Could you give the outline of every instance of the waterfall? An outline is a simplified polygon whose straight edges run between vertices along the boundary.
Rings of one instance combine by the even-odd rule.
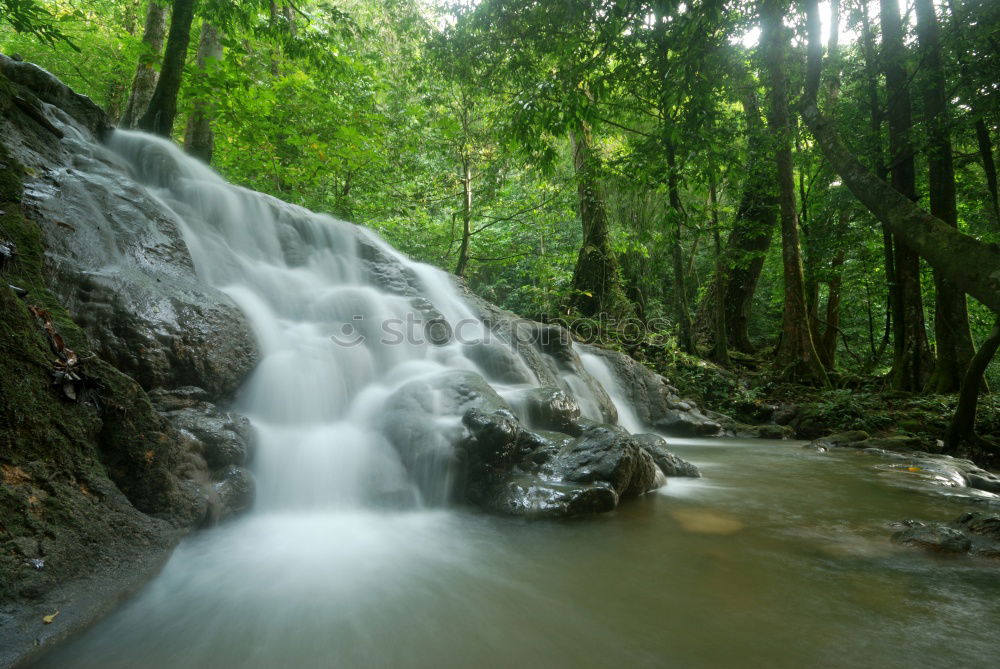
[[[165,139],[128,131],[115,131],[107,145],[164,206],[175,213],[199,278],[230,296],[244,312],[258,340],[262,358],[233,407],[249,418],[257,431],[257,510],[351,508],[390,503],[445,503],[452,473],[452,446],[461,434],[460,413],[449,402],[445,386],[450,373],[474,373],[486,378],[501,397],[510,398],[540,382],[509,344],[490,332],[443,271],[405,258],[366,229],[233,185]],[[578,371],[563,375],[567,390],[576,395],[587,417],[600,420],[599,403]],[[485,343],[517,373],[497,378],[495,367],[471,353]],[[422,405],[396,430],[386,430],[386,423],[402,402]],[[428,326],[436,322],[451,328],[452,338],[437,342]],[[407,459],[408,442],[420,442],[419,453]]]

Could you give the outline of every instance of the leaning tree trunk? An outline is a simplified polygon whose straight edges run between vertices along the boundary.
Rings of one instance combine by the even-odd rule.
[[[597,158],[592,155],[590,127],[582,124],[572,135],[574,153],[574,165],[578,187],[578,201],[583,237],[572,280],[573,293],[570,299],[570,306],[586,316],[594,316],[604,313],[618,316],[626,307],[621,286],[618,266],[611,244],[606,209],[599,187],[597,175]]]
[[[957,227],[956,189],[947,94],[937,18],[932,0],[916,0],[919,39],[924,73],[924,110],[928,132],[928,155],[930,208],[931,214],[952,226]],[[935,393],[957,392],[960,388],[963,375],[974,353],[965,294],[959,290],[939,270],[935,270],[936,300],[935,331],[937,342],[937,362],[928,387]]]
[[[171,136],[177,109],[177,101],[190,38],[190,32],[196,0],[174,0],[168,37],[159,79],[145,114],[138,121],[137,126],[144,130],[167,137]]]
[[[802,260],[796,207],[787,91],[785,50],[787,42],[783,34],[783,19],[785,3],[780,0],[764,0],[761,7],[761,41],[769,81],[768,92],[769,102],[768,125],[773,134],[774,150],[779,196],[784,276],[784,307],[782,335],[776,357],[776,364],[785,372],[796,378],[816,380],[828,384],[826,373],[818,358],[810,330],[806,309]]]
[[[142,39],[141,53],[132,84],[130,96],[123,114],[119,122],[119,128],[132,129],[147,109],[157,83],[158,75],[155,65],[159,60],[166,30],[166,7],[158,0],[150,0],[147,11],[144,31]]]
[[[983,379],[986,369],[1000,347],[1000,318],[995,323],[990,333],[970,362],[963,379],[957,405],[945,437],[945,445],[948,450],[954,451],[964,442],[970,441],[974,435],[978,399],[983,383]]]
[[[880,20],[882,31],[882,64],[887,86],[891,181],[893,187],[914,203],[917,199],[914,152],[911,141],[912,119],[908,74],[905,67],[906,49],[903,39],[903,26],[899,12],[898,0],[880,0]],[[933,369],[933,359],[927,339],[920,279],[920,262],[918,256],[905,240],[897,240],[895,247],[895,267],[898,290],[894,318],[894,358],[891,376],[893,386],[900,390],[919,391],[923,389]]]
[[[832,121],[819,111],[815,94],[806,94],[801,105],[802,115],[827,160],[858,200],[895,235],[922,257],[934,268],[939,270],[961,290],[977,299],[996,313],[1000,313],[1000,248],[964,234],[923,210],[864,166],[843,143]],[[806,6],[811,18],[808,80],[816,79],[816,84],[807,86],[807,91],[817,91],[822,68],[821,49],[813,49],[813,43],[819,44],[819,13],[817,0],[807,0]]]
[[[184,142],[185,150],[190,154],[202,160],[207,164],[211,164],[214,147],[214,135],[205,100],[195,100],[194,108],[188,120]],[[197,68],[203,73],[211,64],[220,62],[223,54],[222,47],[218,31],[211,23],[205,20],[202,24],[197,61]]]

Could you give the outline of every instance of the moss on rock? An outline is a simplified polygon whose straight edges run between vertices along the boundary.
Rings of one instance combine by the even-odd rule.
[[[200,521],[206,507],[197,485],[183,478],[186,467],[195,477],[199,463],[187,463],[183,439],[153,408],[145,392],[130,378],[91,354],[86,336],[43,283],[44,248],[40,228],[22,214],[23,170],[0,142],[0,239],[15,243],[16,254],[0,274],[0,534],[0,585],[5,614],[19,601],[39,600],[81,574],[92,576],[142,552],[167,551],[182,531]],[[32,304],[47,310],[57,331],[79,357],[84,378],[75,402],[66,397],[52,377],[55,354],[39,320],[27,309]],[[0,113],[9,116],[20,112],[10,101],[13,85],[0,75]],[[11,286],[28,291],[21,298]]]

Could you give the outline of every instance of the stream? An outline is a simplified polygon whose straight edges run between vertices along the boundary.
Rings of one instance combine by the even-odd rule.
[[[858,453],[821,454],[802,449],[801,443],[733,440],[671,440],[676,452],[703,468],[703,479],[671,479],[666,487],[602,516],[561,522],[527,522],[458,511],[283,513],[254,514],[185,541],[159,577],[108,619],[43,660],[40,667],[469,667],[746,666],[901,667],[990,666],[1000,650],[1000,587],[995,564],[983,559],[939,557],[889,543],[886,524],[909,517],[945,521],[977,505],[954,489],[933,485],[902,472],[875,468],[881,460]]]
[[[645,430],[609,367],[594,355],[538,355],[532,368],[505,341],[491,339],[486,325],[444,272],[409,260],[365,230],[231,185],[167,141],[136,133],[115,132],[106,161],[138,180],[177,221],[199,279],[229,295],[245,314],[260,346],[261,361],[234,402],[259,435],[253,466],[258,492],[252,512],[184,540],[157,578],[105,620],[40,660],[37,666],[112,669],[327,667],[727,667],[984,666],[995,662],[1000,646],[1000,587],[995,564],[967,557],[949,559],[890,544],[888,523],[908,518],[946,522],[976,504],[996,503],[996,496],[947,487],[858,453],[816,453],[795,442],[669,439],[676,453],[700,466],[704,479],[676,479],[603,515],[559,521],[530,521],[481,514],[450,504],[454,453],[470,398],[507,397],[516,413],[525,391],[557,381],[578,403],[584,417],[599,421],[609,400],[616,405],[620,425],[634,432]],[[409,322],[415,310],[453,326],[467,325],[466,341],[386,341],[378,329]]]

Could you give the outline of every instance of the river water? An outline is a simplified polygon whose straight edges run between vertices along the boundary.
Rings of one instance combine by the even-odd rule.
[[[117,131],[109,142],[116,161],[174,216],[201,279],[230,295],[248,317],[263,357],[235,403],[260,436],[256,459],[257,503],[251,513],[183,541],[160,575],[110,617],[42,660],[40,667],[144,668],[403,667],[842,667],[988,666],[1000,657],[1000,584],[995,565],[968,558],[944,559],[889,544],[887,524],[909,517],[946,521],[991,496],[966,498],[898,468],[887,469],[869,455],[814,453],[793,442],[670,441],[677,453],[702,467],[703,480],[671,479],[666,486],[603,516],[558,522],[532,522],[486,516],[448,505],[450,448],[461,429],[459,407],[447,405],[441,383],[462,374],[486,376],[501,396],[512,397],[543,381],[506,349],[492,351],[508,364],[501,382],[476,363],[475,347],[498,346],[444,273],[408,260],[362,229],[236,188],[162,139]],[[467,323],[466,342],[386,341],[378,326],[404,323],[415,310],[414,296],[377,279],[388,270],[396,272],[450,324]],[[562,379],[590,418],[600,418],[598,382],[615,401],[623,427],[643,429],[609,369],[596,356],[584,356],[583,365]],[[419,446],[419,468],[400,455]],[[386,499],[402,500],[406,510],[385,511]],[[406,421],[385,429],[405,409]]]
[[[702,480],[671,479],[666,487],[603,516],[562,522],[525,522],[456,511],[255,514],[185,541],[159,577],[109,619],[44,660],[41,667],[147,668],[234,667],[804,667],[994,667],[1000,650],[1000,578],[995,564],[981,559],[938,557],[889,543],[886,523],[909,517],[944,521],[978,505],[948,487],[931,485],[903,471],[878,468],[880,459],[853,453],[817,454],[791,442],[709,440],[674,442],[675,450],[704,469]]]

